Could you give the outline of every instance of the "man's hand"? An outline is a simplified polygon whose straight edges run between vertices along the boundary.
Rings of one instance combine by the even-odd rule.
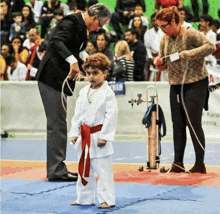
[[[101,147],[105,146],[107,142],[105,140],[99,139],[98,138],[97,145],[97,146],[101,148]]]
[[[70,71],[68,75],[68,79],[72,80],[76,80],[78,75],[80,74],[80,70],[78,64],[79,63],[75,63],[70,66]]]

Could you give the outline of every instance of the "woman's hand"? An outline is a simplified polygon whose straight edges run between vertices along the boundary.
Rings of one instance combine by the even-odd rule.
[[[156,67],[157,70],[161,72],[162,71],[166,70],[167,66],[166,68],[166,63],[165,65],[161,57],[159,56],[158,56],[154,59],[153,63]]]
[[[97,145],[97,146],[101,148],[101,147],[105,146],[107,142],[105,140],[99,139],[98,138]]]
[[[156,66],[163,65],[164,64],[162,59],[158,56],[154,59],[153,64]]]

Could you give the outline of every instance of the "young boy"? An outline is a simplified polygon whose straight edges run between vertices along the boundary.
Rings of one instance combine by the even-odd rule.
[[[143,16],[144,10],[143,12],[143,7],[141,5],[137,4],[135,7],[135,9],[134,14],[140,16],[141,16],[142,24],[144,26],[148,27],[149,21],[148,22],[148,18],[147,16]],[[128,28],[130,29],[132,27],[133,19],[134,18],[132,18],[129,23]]]
[[[17,62],[14,55],[12,55],[8,56],[5,60],[6,61],[6,65],[9,66],[7,70],[7,74],[9,81],[25,81],[26,74],[28,69],[27,69],[26,65],[18,61]]]
[[[98,175],[98,182],[97,193],[99,204],[99,208],[109,208],[115,206],[115,196],[112,166],[113,143],[116,128],[118,113],[118,109],[115,95],[105,79],[110,68],[110,61],[104,54],[98,53],[87,57],[82,67],[86,73],[87,79],[90,83],[90,85],[85,86],[80,92],[76,103],[75,114],[72,120],[72,125],[69,136],[76,148],[79,160],[78,172],[79,176],[76,189],[77,191],[77,200],[71,203],[72,206],[79,205],[90,205],[95,203],[95,192],[96,182],[94,177],[95,173]],[[85,171],[84,168],[84,154],[86,157]]]
[[[11,26],[10,31],[10,38],[9,36],[10,42],[14,37],[18,36],[23,39],[25,34],[26,34],[25,27],[21,22],[22,22],[22,16],[20,12],[17,12],[13,13],[13,15],[14,22]]]

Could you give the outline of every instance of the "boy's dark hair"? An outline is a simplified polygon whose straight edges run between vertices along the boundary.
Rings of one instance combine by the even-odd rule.
[[[15,56],[13,55],[9,55],[8,58],[7,56],[5,60],[6,64],[6,65],[10,66],[11,63],[16,61]]]
[[[12,15],[13,19],[14,18],[18,16],[22,16],[21,12],[13,12]]]
[[[213,24],[213,18],[209,15],[205,14],[201,16],[201,19],[204,19],[205,22],[209,22],[209,26],[212,26]]]
[[[218,11],[218,16],[220,19],[220,8]]]

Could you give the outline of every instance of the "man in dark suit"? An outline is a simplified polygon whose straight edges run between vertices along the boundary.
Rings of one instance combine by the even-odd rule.
[[[77,173],[68,172],[67,168],[64,162],[66,158],[67,136],[66,112],[63,107],[61,99],[62,87],[63,82],[67,78],[70,86],[74,91],[75,81],[80,71],[78,63],[79,59],[79,52],[85,49],[87,41],[87,31],[98,31],[100,27],[107,23],[111,15],[110,9],[103,4],[95,4],[89,8],[87,12],[83,13],[75,13],[65,16],[57,25],[51,35],[48,44],[45,54],[39,66],[36,76],[47,119],[47,177],[49,181],[76,181],[78,176]],[[65,97],[72,94],[68,87],[64,88]],[[66,102],[63,103],[66,109]]]

